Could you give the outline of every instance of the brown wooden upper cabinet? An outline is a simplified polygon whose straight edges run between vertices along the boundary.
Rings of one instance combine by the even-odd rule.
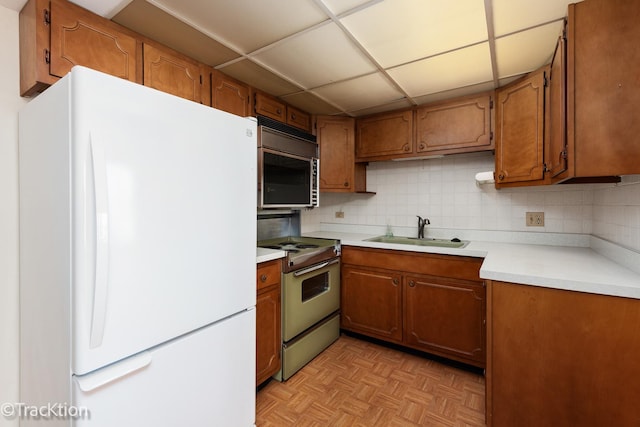
[[[183,55],[178,54],[173,51],[154,46],[149,44],[145,44],[143,49],[144,57],[144,70],[143,85],[151,87],[190,100],[197,102],[201,102],[201,83],[200,64],[193,60]]]
[[[294,107],[290,106],[273,96],[259,91],[255,93],[255,114],[267,117],[298,128],[309,133],[312,131],[311,126],[311,116],[307,113]]]
[[[557,179],[578,181],[590,177],[599,177],[601,181],[608,176],[640,174],[640,121],[638,117],[640,102],[640,86],[638,76],[640,65],[640,26],[637,21],[640,14],[640,2],[624,0],[587,0],[568,6],[567,36],[567,171],[558,175]]]
[[[410,156],[415,153],[415,147],[413,135],[413,110],[402,110],[367,117],[357,120],[355,156],[357,162],[364,162],[376,160],[386,160]]]
[[[255,92],[255,111],[256,115],[264,116],[281,122],[286,124],[286,104],[273,97],[262,92]]]
[[[544,154],[545,83],[548,72],[548,66],[537,71],[504,87],[497,90],[496,117],[496,134],[495,175],[497,188],[510,183],[530,183],[543,180],[545,167]]]
[[[250,99],[251,89],[249,85],[232,78],[216,70],[212,70],[212,99],[211,106],[218,109],[244,117],[252,116]]]
[[[316,133],[320,154],[320,191],[327,192],[366,192],[366,168],[365,164],[354,162],[355,149],[354,145],[355,135],[355,119],[349,117],[320,116],[316,117]]]
[[[492,104],[493,92],[482,95],[458,99],[451,101],[447,101],[416,108],[416,153],[420,155],[427,155],[450,154],[494,149],[492,130]]]
[[[311,118],[310,114],[289,105],[287,105],[287,116],[286,123],[291,126],[297,127],[307,132],[311,132]]]
[[[141,82],[141,67],[138,60],[139,44],[133,33],[118,25],[69,2],[61,0],[29,0],[20,13],[20,74],[21,78],[20,91],[22,96],[29,96],[42,91],[69,72],[74,65],[81,65],[135,82]]]

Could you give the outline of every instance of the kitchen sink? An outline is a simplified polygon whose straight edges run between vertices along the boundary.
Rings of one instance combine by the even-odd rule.
[[[451,248],[462,248],[469,244],[469,241],[461,241],[458,239],[446,239],[424,238],[420,238],[396,236],[377,236],[377,237],[366,239],[366,241],[375,242],[395,244],[400,244],[420,246],[427,246]]]

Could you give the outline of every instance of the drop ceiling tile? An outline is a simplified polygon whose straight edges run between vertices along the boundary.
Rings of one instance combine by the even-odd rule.
[[[103,0],[99,1],[89,0],[72,0],[70,1],[80,6],[93,12],[94,13],[103,17],[110,18],[117,13],[128,4],[132,0]]]
[[[493,0],[493,19],[495,36],[497,37],[517,31],[525,29],[552,21],[561,19],[567,16],[568,4],[577,2],[581,0],[538,0],[534,1],[528,0]]]
[[[368,115],[408,108],[413,107],[413,104],[405,98],[405,99],[398,100],[382,105],[375,106],[355,111],[350,111],[349,114],[356,117],[360,117]]]
[[[252,86],[275,96],[280,96],[300,91],[301,88],[293,84],[249,60],[244,59],[226,66],[219,68],[220,71],[232,77],[244,82],[249,82]]]
[[[396,88],[380,73],[376,73],[358,78],[329,85],[314,89],[314,92],[338,106],[345,111],[352,111],[361,109],[372,106],[385,104],[396,100],[405,96]]]
[[[487,40],[487,28],[483,0],[460,0],[452,1],[430,0],[394,0],[379,3],[341,19],[341,23],[346,27],[383,68],[387,68],[483,41]]]
[[[481,44],[430,58],[388,70],[389,75],[412,97],[416,97],[481,83],[493,81],[489,48],[488,42]]]
[[[431,94],[414,98],[414,100],[418,105],[422,105],[444,100],[470,95],[476,94],[494,89],[494,85],[492,81],[491,82],[487,82],[454,89]]]
[[[529,30],[513,34],[496,40],[496,59],[498,71],[498,76],[500,79],[511,76],[528,72],[536,69],[550,62],[559,36],[562,32],[563,24],[559,21]]]
[[[237,53],[193,28],[169,14],[144,0],[134,0],[111,19],[121,25],[172,48],[203,63],[214,66],[240,57]]]
[[[499,80],[499,87],[502,87],[519,79],[520,78],[524,77],[528,74],[524,74],[511,76],[506,78],[502,79]]]
[[[338,15],[344,13],[367,3],[376,3],[381,0],[320,0],[333,14]]]
[[[374,66],[351,42],[335,23],[329,23],[286,40],[267,50],[263,51],[252,57],[258,63],[285,76],[291,76],[295,83],[307,89],[369,73],[375,70]]]
[[[341,113],[341,110],[315,95],[308,92],[301,92],[281,97],[282,100],[296,107],[312,114],[331,115]]]
[[[8,9],[13,10],[19,12],[23,8],[27,1],[28,0],[0,0],[0,6],[2,6]]]
[[[261,0],[257,2],[253,0],[147,0],[203,32],[219,40],[224,44],[242,53],[248,53],[316,24],[329,19],[312,0],[285,1],[281,0]]]

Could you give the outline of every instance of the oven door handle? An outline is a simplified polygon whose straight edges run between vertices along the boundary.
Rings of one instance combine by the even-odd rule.
[[[327,261],[317,265],[311,266],[311,267],[296,271],[293,273],[295,277],[299,277],[306,274],[310,273],[323,268],[330,265],[335,264],[339,262],[339,258],[334,258],[334,259]]]

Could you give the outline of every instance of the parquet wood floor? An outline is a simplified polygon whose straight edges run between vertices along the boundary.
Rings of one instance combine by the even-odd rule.
[[[337,341],[287,381],[283,383],[272,380],[257,392],[257,404],[256,426],[263,427],[303,426],[308,427],[333,426],[383,427],[428,426],[485,426],[485,383],[482,375],[420,356],[407,353],[349,336],[343,335]]]

